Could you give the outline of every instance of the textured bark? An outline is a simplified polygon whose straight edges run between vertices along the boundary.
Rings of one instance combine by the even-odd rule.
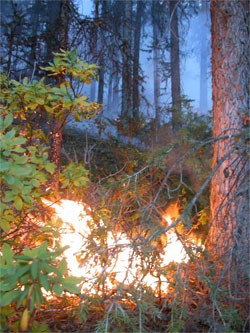
[[[133,116],[135,120],[139,118],[139,109],[140,105],[139,90],[139,60],[140,50],[141,28],[141,23],[143,11],[143,2],[141,1],[137,1],[137,5],[135,21],[134,28],[135,26],[134,39],[134,44],[133,65]]]
[[[171,50],[170,54],[171,62],[171,84],[172,106],[172,126],[174,130],[178,129],[181,125],[180,116],[181,111],[180,94],[180,70],[179,47],[179,42],[178,19],[178,6],[179,0],[169,0],[170,16],[170,26]]]
[[[97,43],[98,39],[98,28],[96,25],[95,28],[93,32],[93,37],[91,42],[92,44],[92,49],[93,63],[97,63],[98,55]],[[96,80],[92,80],[91,82],[90,93],[90,100],[93,101],[95,100],[96,96],[96,90],[97,84]],[[99,1],[95,1],[95,14],[94,19],[97,20],[99,19]]]
[[[247,1],[241,0],[236,1],[226,0],[211,1],[212,65],[213,112],[213,134],[215,138],[224,135],[235,135],[241,133],[246,124],[244,120],[247,116],[249,94],[248,87],[249,59],[247,21]],[[248,244],[249,230],[249,194],[248,190],[249,164],[244,155],[244,145],[242,144],[229,155],[230,150],[235,146],[237,142],[234,137],[218,141],[214,146],[213,150],[212,169],[216,167],[222,157],[229,153],[228,158],[224,161],[212,179],[210,200],[211,214],[211,224],[208,239],[208,246],[215,257],[220,257],[234,249],[240,256],[240,260],[247,259],[249,248]]]
[[[31,44],[31,48],[29,56],[29,59],[31,67],[29,73],[29,77],[32,77],[34,71],[36,66],[37,54],[37,48],[38,40],[39,38],[38,33],[40,30],[40,23],[39,16],[42,9],[41,6],[41,2],[37,0],[32,4],[31,11],[31,19],[32,25]]]
[[[123,27],[123,36],[122,59],[122,96],[121,115],[121,119],[122,123],[125,123],[127,118],[131,115],[131,89],[132,83],[131,76],[131,27],[132,5],[132,0],[127,0],[124,4],[124,15],[125,21]]]
[[[98,88],[98,93],[97,102],[102,105],[103,103],[104,87],[104,63],[103,59],[100,59],[99,66],[100,66],[98,78],[99,78],[98,83],[99,81]]]
[[[201,25],[203,25],[200,35],[200,68],[200,112],[204,114],[205,113],[207,113],[208,109],[207,85],[208,65],[208,47],[207,43],[208,29],[206,22],[207,21],[206,14],[206,2],[202,1],[201,13],[200,14],[201,21]],[[204,24],[205,21],[205,26]]]
[[[60,36],[59,38],[60,31],[61,29],[65,29],[65,27],[60,25],[60,16],[61,0],[57,1],[47,1],[46,26],[45,36],[46,50],[46,55],[44,60],[47,65],[53,58],[53,56],[52,52],[56,52],[59,51],[60,45],[59,46],[60,40]]]
[[[60,166],[61,158],[60,158],[62,138],[62,134],[64,123],[64,119],[60,118],[56,120],[55,115],[52,120],[51,130],[50,137],[50,150],[49,155],[50,161],[56,165],[56,169],[52,177],[51,185],[54,189],[58,189],[58,183],[57,176],[60,171]],[[67,50],[68,38],[68,5],[67,0],[60,0],[60,26],[62,27],[59,33],[60,42],[58,46],[58,52],[60,49]],[[64,75],[57,76],[57,86],[59,87],[64,80]],[[59,108],[58,112],[61,110]]]
[[[105,64],[103,51],[101,48],[99,51],[99,63],[98,65],[100,66],[99,73],[98,78],[99,76],[98,93],[97,102],[102,105],[103,103],[104,90],[104,86],[105,80],[104,82],[105,76]],[[107,2],[105,1],[103,1],[102,6],[102,15],[104,18],[107,10]],[[105,36],[102,35],[101,38],[102,42],[101,43],[101,47],[102,49],[102,44],[106,43],[102,40]]]
[[[158,19],[159,12],[157,10],[160,8],[156,5],[159,3],[153,1],[152,4],[152,15],[153,37],[153,53],[154,75],[154,102],[155,114],[154,127],[154,131],[157,135],[160,124],[159,104],[160,90],[160,83],[159,62],[159,36],[160,32],[159,32],[157,19]],[[157,138],[154,139],[157,141]]]

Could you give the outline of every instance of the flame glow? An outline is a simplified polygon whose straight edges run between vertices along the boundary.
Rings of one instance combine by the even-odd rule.
[[[56,216],[60,218],[63,222],[60,231],[60,242],[61,246],[70,246],[64,253],[67,261],[69,273],[75,276],[83,277],[84,284],[82,288],[90,291],[100,275],[104,274],[106,281],[106,287],[111,289],[119,283],[130,284],[136,281],[140,281],[154,290],[159,282],[159,277],[161,280],[161,289],[166,290],[168,284],[165,276],[161,276],[154,277],[150,270],[142,274],[142,260],[139,252],[134,249],[129,238],[125,234],[119,233],[115,234],[108,230],[105,247],[98,246],[95,253],[93,250],[90,254],[89,244],[91,232],[89,225],[92,220],[91,216],[87,213],[88,208],[81,203],[76,202],[69,200],[61,200],[60,203],[53,203],[44,199],[43,203],[54,208]],[[181,243],[174,232],[170,231],[167,235],[167,244],[161,252],[158,258],[162,268],[163,268],[173,261],[177,263],[186,261],[187,257],[186,253]],[[171,217],[176,218],[178,215],[178,207],[174,213],[171,209],[166,212],[164,219],[168,224],[172,223]],[[98,244],[95,238],[91,239]]]

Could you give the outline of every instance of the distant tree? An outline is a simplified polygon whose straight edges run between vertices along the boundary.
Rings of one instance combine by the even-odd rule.
[[[200,36],[200,106],[199,108],[201,113],[206,113],[208,110],[208,88],[207,84],[208,80],[208,57],[209,53],[208,42],[208,16],[207,18],[208,12],[208,4],[207,0],[203,0],[201,3],[200,13],[200,17],[201,29],[199,34]]]
[[[99,104],[103,104],[104,88],[104,82],[106,67],[105,62],[105,58],[107,55],[107,53],[105,53],[105,47],[103,48],[105,36],[105,31],[101,30],[100,31],[100,35],[101,35],[100,39],[99,54],[99,61],[98,65],[100,66],[99,73],[98,77],[99,77],[98,91],[98,95],[97,100]],[[101,13],[103,20],[107,13],[107,1],[102,1],[101,9]]]
[[[58,181],[57,176],[60,171],[60,164],[61,158],[60,160],[62,137],[62,133],[65,121],[64,117],[58,117],[57,114],[53,114],[51,127],[50,132],[50,150],[49,155],[50,161],[56,165],[56,167],[52,181],[53,186],[56,188],[58,187]],[[66,52],[68,48],[69,16],[69,8],[67,0],[61,0],[55,3],[59,6],[59,25],[61,28],[59,31],[59,42],[57,46],[57,51],[61,51],[59,50],[62,49]],[[65,80],[65,75],[61,74],[56,77],[57,88],[60,88],[61,84],[63,84]],[[61,113],[62,110],[59,108],[57,113]]]
[[[130,115],[131,117],[132,102],[131,98],[132,74],[131,62],[132,58],[132,32],[131,27],[132,29],[132,23],[131,19],[132,15],[132,0],[128,0],[120,5],[124,7],[124,16],[122,36],[123,40],[122,49],[121,51],[122,55],[122,95],[121,116],[121,120],[126,122],[126,120]]]
[[[139,85],[140,81],[139,76],[140,64],[139,60],[140,56],[140,50],[141,34],[142,20],[144,5],[143,1],[137,1],[136,4],[136,13],[133,20],[134,28],[134,34],[133,61],[133,93],[132,91],[133,96],[132,100],[133,100],[132,106],[133,112],[133,118],[136,120],[140,119],[139,118],[140,98],[139,89]]]
[[[154,100],[155,116],[154,125],[156,133],[159,128],[160,124],[160,107],[159,103],[160,93],[160,66],[159,62],[160,52],[160,41],[161,35],[160,37],[159,20],[159,2],[157,1],[152,1],[151,12],[152,17],[153,39],[153,53],[154,75]]]
[[[14,77],[18,79],[20,72],[28,61],[23,58],[23,48],[28,47],[27,43],[24,47],[24,45],[27,41],[27,37],[23,32],[27,33],[28,24],[27,19],[25,16],[25,6],[27,6],[29,2],[25,1],[21,4],[17,4],[15,1],[11,0],[12,1],[1,1],[1,18],[0,22],[1,26],[1,67],[3,71],[7,73],[9,77]],[[20,45],[20,40],[22,40],[22,45]]]
[[[41,30],[41,15],[44,9],[41,1],[35,0],[37,1],[32,2],[30,9],[30,19],[32,23],[31,27],[30,28],[30,44],[29,61],[30,65],[29,70],[28,77],[30,77],[34,76],[36,70],[37,64],[37,62],[39,58],[39,40],[41,40],[40,36]]]
[[[172,107],[172,126],[174,130],[180,128],[181,124],[180,114],[181,112],[181,103],[180,80],[180,65],[179,44],[178,11],[178,6],[180,1],[176,0],[169,0],[170,20],[170,48],[171,70],[171,85]]]

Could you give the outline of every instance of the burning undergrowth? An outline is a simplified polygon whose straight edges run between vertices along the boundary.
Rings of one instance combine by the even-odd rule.
[[[142,230],[141,234],[132,237],[132,233],[126,233],[118,230],[111,225],[107,219],[103,220],[95,220],[92,218],[90,208],[82,203],[69,200],[62,200],[56,203],[43,199],[44,204],[54,209],[54,220],[61,219],[61,225],[59,229],[59,242],[62,247],[68,246],[68,249],[64,251],[64,255],[67,261],[68,270],[68,274],[80,277],[82,278],[81,288],[82,292],[88,291],[89,294],[101,294],[117,288],[121,285],[126,287],[132,285],[137,288],[143,287],[152,289],[155,296],[167,293],[169,281],[169,274],[167,274],[170,264],[174,265],[187,262],[188,258],[187,252],[176,232],[172,230],[161,236],[160,247],[155,246],[156,240],[151,245],[145,237],[146,233]],[[171,204],[163,216],[164,226],[168,226],[178,217],[179,213],[178,208],[176,204]]]

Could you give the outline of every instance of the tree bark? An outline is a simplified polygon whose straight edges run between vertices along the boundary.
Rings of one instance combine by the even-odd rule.
[[[103,46],[105,43],[103,39],[106,37],[102,35],[100,39],[101,40],[101,44],[99,47],[99,67],[100,65],[99,73],[98,78],[99,76],[98,93],[97,101],[101,106],[103,103],[104,94],[105,74],[105,63],[103,50]],[[102,4],[102,17],[104,18],[107,11],[107,1],[103,1]],[[103,112],[103,108],[102,106],[100,115],[98,116],[101,116]]]
[[[52,119],[52,122],[50,134],[50,150],[49,155],[50,161],[56,165],[55,173],[52,175],[51,186],[53,189],[57,190],[59,185],[57,177],[60,171],[61,158],[60,158],[62,138],[63,127],[64,123],[64,119],[60,118],[56,119],[55,114]],[[60,40],[58,48],[59,49],[67,50],[68,38],[68,0],[60,0],[60,25],[61,29],[59,33],[59,38]],[[57,86],[60,87],[60,85],[64,80],[64,75],[57,76]],[[59,108],[58,112],[61,110]]]
[[[127,0],[124,5],[125,6],[124,13],[125,11],[124,18],[125,20],[123,28],[123,36],[122,59],[122,64],[123,62],[122,71],[122,95],[121,116],[121,121],[123,125],[126,121],[126,119],[130,116],[131,110],[131,53],[131,26],[132,4],[132,0]]]
[[[180,91],[180,71],[179,48],[179,42],[178,19],[178,0],[169,0],[170,16],[170,27],[171,33],[170,31],[171,47],[170,55],[171,61],[171,84],[172,106],[172,126],[174,130],[180,129],[181,125],[181,105],[180,100],[181,96]]]
[[[208,110],[207,86],[208,64],[208,55],[207,36],[208,30],[206,22],[206,6],[205,1],[202,1],[201,13],[200,14],[201,23],[203,26],[201,30],[200,37],[200,107],[200,111],[202,114],[206,114]]]
[[[225,160],[212,178],[210,199],[211,223],[207,241],[208,246],[215,259],[230,254],[237,257],[238,263],[246,271],[249,253],[249,161],[245,158],[246,154],[247,144],[244,140],[238,142],[234,136],[243,132],[247,124],[249,92],[248,88],[249,58],[247,16],[247,1],[241,0],[236,1],[226,0],[215,0],[211,2],[212,68],[213,110],[213,136],[218,137],[224,135],[230,135],[227,139],[221,140],[214,144],[213,148],[212,169],[216,168],[221,158],[227,154],[230,156]]]
[[[47,1],[46,26],[45,36],[46,50],[46,55],[44,61],[47,65],[53,58],[53,56],[52,52],[58,52],[60,47],[60,39],[59,35],[61,30],[67,28],[65,27],[60,25],[61,18],[60,20],[61,4],[62,0],[58,0],[60,1]]]
[[[32,24],[31,35],[31,47],[29,57],[30,65],[29,76],[31,79],[36,69],[37,53],[37,46],[39,42],[40,24],[40,19],[39,17],[42,10],[41,5],[41,1],[37,0],[32,4],[31,11],[31,20]]]
[[[159,105],[160,89],[160,83],[159,62],[159,31],[157,22],[159,13],[157,10],[159,7],[157,6],[157,2],[152,1],[152,14],[153,36],[153,53],[154,75],[154,106],[155,110],[154,129],[155,136],[154,140],[157,141],[157,137],[158,131],[160,124],[160,109]]]
[[[135,21],[134,28],[135,26],[134,39],[134,45],[133,66],[133,117],[135,121],[139,119],[139,109],[140,105],[139,88],[139,62],[140,50],[141,28],[141,23],[143,11],[143,2],[141,1],[137,1],[137,5]]]

